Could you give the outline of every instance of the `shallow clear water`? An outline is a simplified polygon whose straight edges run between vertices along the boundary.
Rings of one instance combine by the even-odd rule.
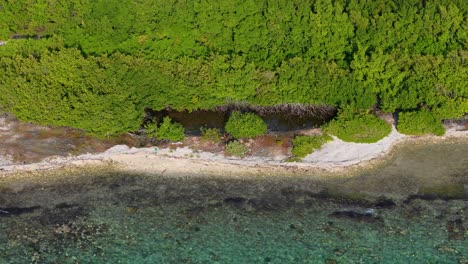
[[[11,213],[0,213],[0,263],[468,263],[468,161],[463,153],[468,153],[468,142],[453,143],[413,146],[402,149],[381,167],[347,179],[314,180],[306,176],[291,178],[274,177],[236,178],[186,176],[162,178],[156,175],[130,175],[107,169],[68,172],[65,178],[45,173],[22,179],[2,179],[0,183],[0,209]]]

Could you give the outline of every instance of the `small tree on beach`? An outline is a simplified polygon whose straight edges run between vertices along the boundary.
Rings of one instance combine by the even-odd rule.
[[[182,141],[185,137],[184,130],[183,126],[179,123],[173,122],[170,117],[164,117],[163,121],[158,127],[158,124],[154,122],[149,123],[145,125],[145,131],[147,136],[156,139],[161,140],[178,141]]]
[[[253,138],[262,135],[266,133],[267,129],[266,123],[258,116],[253,113],[246,113],[244,114],[238,111],[233,112],[225,126],[225,130],[235,138]]]
[[[356,113],[343,111],[339,113],[337,118],[324,126],[324,132],[328,134],[334,135],[346,142],[369,143],[377,142],[387,136],[391,131],[391,126],[381,119],[371,114],[365,113]]]
[[[244,145],[238,141],[233,141],[226,144],[225,150],[225,154],[229,156],[233,156],[242,158],[245,157],[248,151],[248,148]]]

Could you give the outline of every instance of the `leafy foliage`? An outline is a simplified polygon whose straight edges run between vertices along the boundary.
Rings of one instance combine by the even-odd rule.
[[[217,144],[218,143],[221,141],[221,137],[220,130],[217,128],[210,128],[202,127],[200,128],[201,134],[201,139],[203,140],[212,142]]]
[[[149,122],[145,124],[144,128],[146,137],[154,139],[156,139],[157,135],[158,128],[158,124],[155,119],[151,122]]]
[[[381,119],[378,118],[370,114],[356,114],[343,112],[339,114],[337,118],[325,126],[325,132],[336,136],[342,140],[347,142],[370,143],[376,142],[388,135],[391,131],[391,127]]]
[[[243,1],[239,0],[227,1],[106,0],[32,1],[2,1],[0,21],[0,40],[8,42],[0,47],[0,108],[13,113],[21,120],[53,125],[78,127],[98,136],[112,135],[138,129],[146,106],[158,110],[168,106],[177,110],[209,109],[225,104],[227,100],[245,101],[255,105],[270,105],[288,103],[325,104],[358,112],[379,109],[385,112],[414,111],[427,108],[440,119],[462,118],[468,111],[468,50],[468,15],[466,1],[456,0],[427,1],[365,0]]]
[[[398,123],[397,127],[398,131],[404,134],[413,135],[420,135],[432,133],[432,134],[440,136],[444,134],[445,130],[442,124],[435,114],[430,112],[426,110],[414,112],[400,112],[398,116]]]
[[[164,139],[171,141],[177,142],[178,141],[182,141],[185,137],[184,133],[184,129],[182,125],[178,123],[172,122],[172,120],[168,117],[164,117],[163,121],[159,127],[156,132],[156,138],[161,140]]]
[[[324,135],[304,136],[296,136],[293,141],[293,148],[291,152],[295,157],[302,158],[312,153],[316,150],[321,148],[323,144],[324,144],[332,140],[333,140],[333,138],[326,134],[322,134]]]
[[[145,132],[147,136],[160,140],[167,140],[176,142],[181,141],[185,138],[183,125],[173,122],[170,117],[164,117],[162,123],[158,125],[156,122],[151,122],[145,125]]]
[[[264,121],[258,116],[253,113],[246,113],[244,114],[238,111],[233,112],[225,126],[225,130],[235,138],[253,138],[265,134],[267,130],[267,127]]]
[[[128,76],[132,70],[127,66],[128,58],[117,54],[111,57],[90,57],[86,60],[77,49],[66,49],[59,51],[44,51],[37,57],[32,56],[26,57],[18,56],[14,58],[4,57],[0,59],[0,68],[3,68],[0,84],[0,104],[4,106],[21,120],[26,121],[34,121],[41,124],[52,124],[62,126],[72,126],[84,129],[89,133],[101,136],[112,135],[138,129],[143,113],[137,109],[143,109],[135,95],[135,87],[129,84]]]
[[[232,141],[228,143],[225,148],[225,154],[231,156],[239,157],[241,158],[245,157],[248,151],[248,148],[244,145],[238,141]]]

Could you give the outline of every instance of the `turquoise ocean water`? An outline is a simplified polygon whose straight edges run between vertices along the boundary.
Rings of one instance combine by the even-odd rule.
[[[316,181],[304,176],[294,178],[266,177],[229,179],[224,177],[191,177],[184,175],[162,178],[155,175],[132,175],[107,170],[71,172],[68,181],[22,180],[0,183],[0,263],[415,263],[468,263],[468,159],[461,153],[468,153],[468,143],[419,146],[401,150],[388,162],[380,167],[349,179]]]

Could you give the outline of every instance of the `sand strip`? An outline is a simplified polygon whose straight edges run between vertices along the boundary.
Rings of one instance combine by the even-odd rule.
[[[422,140],[441,141],[451,138],[468,138],[468,131],[460,130],[460,127],[450,127],[442,138],[428,135],[419,137],[402,135],[392,126],[392,131],[388,136],[376,143],[366,144],[345,142],[336,138],[325,145],[319,150],[307,156],[300,162],[290,162],[274,160],[261,157],[250,157],[242,159],[224,157],[223,155],[204,152],[194,151],[187,147],[179,148],[174,150],[168,149],[142,148],[130,148],[124,145],[117,145],[102,153],[96,154],[87,154],[78,156],[60,157],[50,157],[40,162],[31,164],[9,164],[8,158],[0,159],[0,173],[5,174],[16,172],[38,171],[62,168],[68,166],[82,166],[112,163],[124,170],[129,171],[165,175],[183,174],[198,175],[209,174],[223,176],[257,173],[270,174],[292,174],[311,171],[334,172],[374,164],[384,157],[398,144],[408,141],[418,141]]]

